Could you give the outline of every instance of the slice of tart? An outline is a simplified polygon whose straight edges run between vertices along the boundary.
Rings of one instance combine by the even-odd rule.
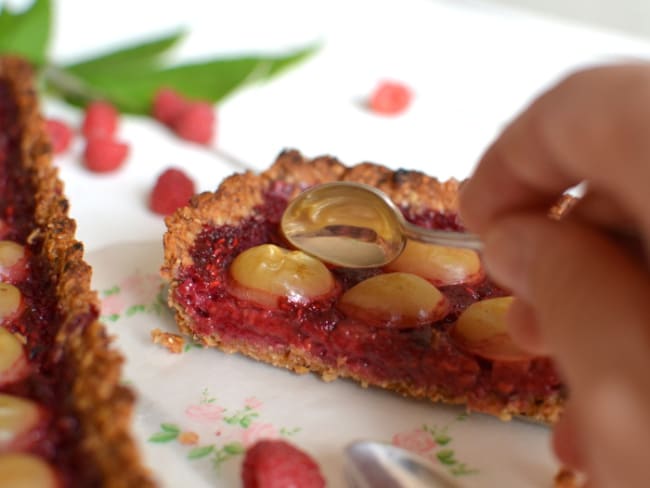
[[[51,149],[39,111],[30,67],[19,58],[0,57],[0,486],[69,487],[153,487],[149,472],[141,465],[139,455],[130,433],[130,423],[134,397],[130,390],[120,385],[122,357],[110,347],[110,339],[99,321],[99,300],[90,288],[91,268],[83,261],[83,245],[74,239],[75,223],[67,216],[68,204],[63,194],[63,187],[51,162]]]
[[[295,151],[284,151],[267,171],[257,174],[249,172],[228,177],[215,192],[196,195],[188,205],[166,219],[168,230],[164,237],[165,258],[161,273],[170,283],[168,299],[181,331],[202,343],[302,373],[313,371],[329,381],[339,377],[351,378],[362,384],[390,389],[407,396],[464,405],[470,410],[493,414],[505,419],[518,414],[553,423],[558,418],[566,392],[549,358],[531,356],[514,345],[505,331],[504,317],[512,298],[486,278],[479,256],[475,252],[411,242],[399,258],[383,268],[351,269],[331,266],[289,246],[278,225],[283,211],[293,197],[313,185],[338,180],[361,182],[381,189],[396,203],[408,221],[426,227],[463,231],[457,213],[458,181],[441,182],[420,172],[390,169],[367,162],[349,168],[329,156],[308,160]]]

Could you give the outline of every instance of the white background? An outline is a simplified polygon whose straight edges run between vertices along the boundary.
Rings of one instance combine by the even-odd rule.
[[[282,148],[293,147],[312,157],[327,152],[350,164],[368,160],[394,167],[419,168],[443,178],[468,176],[483,150],[506,122],[543,89],[568,72],[593,63],[650,55],[650,44],[587,27],[508,10],[479,2],[416,0],[328,0],[147,1],[117,0],[106,2],[67,0],[57,2],[52,53],[54,60],[63,62],[77,59],[115,45],[164,33],[183,26],[190,33],[173,57],[190,61],[211,56],[254,52],[277,53],[319,41],[321,48],[311,60],[269,83],[246,88],[217,106],[219,125],[214,148],[208,149],[180,141],[155,122],[145,117],[123,117],[119,136],[131,144],[131,156],[119,172],[102,176],[87,172],[80,164],[80,139],[70,154],[57,160],[70,197],[72,214],[79,222],[78,234],[90,250],[122,241],[159,240],[165,228],[161,218],[148,212],[146,202],[155,178],[165,167],[180,166],[196,180],[200,190],[214,189],[223,177],[243,167],[231,164],[217,153],[228,153],[255,170],[268,166]],[[375,116],[363,108],[363,102],[380,78],[400,79],[411,87],[416,95],[410,110],[397,118]],[[57,115],[78,126],[80,113],[49,99],[43,107],[47,115]]]
[[[557,17],[564,17],[587,23],[591,23],[609,29],[613,29],[631,34],[650,38],[650,2],[643,0],[487,0],[498,4],[528,9]]]

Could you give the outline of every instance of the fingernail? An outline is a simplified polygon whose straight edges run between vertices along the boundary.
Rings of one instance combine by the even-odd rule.
[[[501,285],[509,289],[515,294],[525,299],[529,297],[527,286],[528,252],[522,233],[518,227],[510,224],[501,224],[488,232],[486,236],[483,257],[488,274]]]

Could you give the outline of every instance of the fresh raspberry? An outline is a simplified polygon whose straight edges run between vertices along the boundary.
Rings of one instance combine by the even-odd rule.
[[[411,90],[403,84],[398,82],[382,81],[375,89],[369,101],[369,107],[374,113],[385,115],[397,115],[403,112],[410,104],[412,97]]]
[[[46,129],[49,136],[52,148],[54,154],[60,154],[65,152],[69,149],[73,136],[73,132],[69,125],[62,121],[57,119],[46,119]]]
[[[129,148],[128,144],[106,137],[94,137],[88,140],[83,155],[83,160],[86,167],[92,171],[102,173],[111,172],[121,167],[129,153]]]
[[[172,128],[177,135],[183,139],[201,144],[209,144],[212,140],[214,135],[216,120],[214,109],[212,105],[206,102],[191,102],[176,118],[172,123]]]
[[[321,488],[325,486],[325,481],[316,462],[305,453],[283,440],[261,440],[249,449],[246,453],[242,469],[243,488],[284,488],[288,487],[303,488]]]
[[[195,192],[195,187],[194,183],[182,170],[174,168],[169,168],[162,173],[158,178],[150,195],[150,209],[154,212],[163,215],[169,215],[182,206],[186,205]]]
[[[96,101],[91,103],[87,106],[84,119],[82,125],[82,133],[86,138],[101,137],[112,137],[116,132],[118,124],[118,112],[110,103],[101,101]]]
[[[163,124],[170,126],[182,112],[186,110],[190,103],[180,94],[174,90],[169,88],[162,88],[156,92],[153,102],[152,113],[154,118]]]

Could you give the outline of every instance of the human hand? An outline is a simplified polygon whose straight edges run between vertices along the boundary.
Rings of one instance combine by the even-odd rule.
[[[469,229],[481,235],[485,241],[484,259],[489,274],[518,297],[509,315],[511,334],[524,348],[552,356],[569,387],[571,399],[554,433],[554,449],[563,462],[586,473],[591,487],[649,486],[650,470],[647,453],[650,442],[650,270],[647,259],[650,249],[650,65],[640,64],[593,68],[570,76],[534,102],[501,135],[488,150],[460,195],[461,216]],[[583,181],[587,183],[587,193],[566,218],[554,222],[546,214],[564,191]],[[642,252],[632,251],[612,234],[637,237],[644,248]]]

